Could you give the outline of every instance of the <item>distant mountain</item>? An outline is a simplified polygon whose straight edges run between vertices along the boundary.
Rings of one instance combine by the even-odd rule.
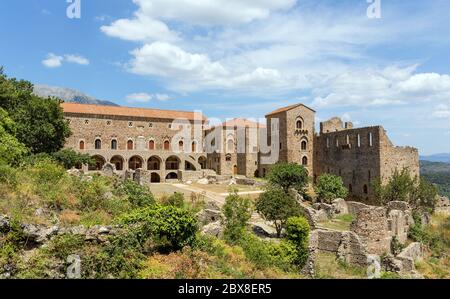
[[[421,174],[434,173],[439,173],[446,172],[450,173],[450,163],[438,162],[434,162],[422,160],[420,162],[420,168]]]
[[[73,89],[43,85],[36,84],[34,87],[34,94],[38,95],[38,96],[47,98],[48,97],[56,97],[61,99],[67,102],[71,102],[85,104],[93,104],[113,106],[119,106],[112,102],[108,101],[100,100]]]
[[[450,153],[440,153],[442,154],[437,154],[426,156],[421,156],[420,159],[421,160],[433,162],[437,162],[450,163]]]

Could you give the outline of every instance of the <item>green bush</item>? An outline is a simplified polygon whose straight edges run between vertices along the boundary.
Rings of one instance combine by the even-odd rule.
[[[293,217],[289,218],[286,224],[286,239],[292,242],[296,246],[297,250],[297,257],[295,261],[297,265],[302,266],[305,264],[308,257],[309,237],[310,227],[308,221],[303,217],[299,216],[297,217]]]
[[[91,251],[86,251],[82,259],[81,269],[83,278],[105,279],[109,278],[128,279],[133,279],[138,278],[139,273],[143,267],[143,261],[145,260],[145,256],[143,253],[143,247],[139,235],[139,231],[134,229],[130,229],[126,231],[110,238],[108,244],[101,248],[90,248]]]
[[[17,184],[17,170],[14,168],[0,161],[0,183],[4,184],[11,187],[15,187]]]
[[[295,216],[301,215],[301,211],[299,203],[289,194],[278,188],[272,188],[267,191],[261,194],[257,200],[255,206],[258,213],[262,215],[266,221],[273,221],[275,225],[278,237],[280,237],[283,229],[288,218]]]
[[[184,208],[185,203],[185,199],[183,193],[177,192],[175,192],[175,193],[168,197],[163,198],[162,200],[162,204],[164,205],[168,205],[180,208]]]
[[[223,213],[225,217],[224,222],[225,227],[224,232],[224,236],[227,241],[232,244],[236,243],[241,237],[246,228],[247,224],[251,217],[251,203],[250,199],[240,197],[236,191],[227,196],[226,201],[222,209]]]
[[[74,178],[76,189],[76,194],[78,201],[78,205],[81,210],[88,211],[93,211],[106,207],[106,202],[105,195],[111,188],[110,184],[112,184],[108,178],[101,176],[93,176],[91,181],[84,179]]]
[[[282,188],[287,194],[291,188],[293,188],[304,195],[305,190],[309,183],[308,172],[305,167],[302,166],[295,163],[278,163],[271,169],[267,176],[268,181],[271,186]]]
[[[58,162],[63,165],[66,169],[70,169],[74,167],[80,166],[86,164],[86,165],[90,165],[94,164],[94,160],[91,158],[89,154],[81,154],[77,152],[72,149],[63,149],[51,155]]]
[[[121,217],[119,222],[131,226],[138,225],[140,231],[139,236],[144,243],[150,237],[155,243],[157,249],[163,252],[178,250],[194,242],[196,233],[198,229],[196,220],[188,211],[172,206],[163,206],[156,204],[155,206],[138,209]]]
[[[156,203],[153,195],[148,187],[149,186],[144,186],[137,183],[131,180],[125,180],[119,187],[116,193],[120,195],[123,195],[127,196],[129,202],[135,207],[143,207],[150,206]]]
[[[84,236],[69,234],[65,234],[63,235],[59,235],[52,239],[47,248],[45,248],[45,252],[50,255],[65,261],[69,255],[74,254],[80,254],[80,251],[84,244]]]
[[[318,179],[316,184],[314,188],[319,200],[323,202],[331,203],[331,201],[337,198],[346,198],[348,194],[348,191],[346,187],[344,187],[343,181],[341,177],[329,174],[322,174]]]

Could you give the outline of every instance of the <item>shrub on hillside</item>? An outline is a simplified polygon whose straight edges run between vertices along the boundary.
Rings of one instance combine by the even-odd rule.
[[[141,185],[131,180],[125,180],[118,188],[116,193],[119,195],[125,195],[130,203],[135,207],[144,207],[149,206],[155,204],[155,199],[148,186]]]
[[[232,244],[236,243],[242,235],[246,228],[247,224],[251,217],[251,203],[250,199],[240,197],[235,190],[234,192],[227,196],[226,201],[222,209],[225,219],[223,220],[225,227],[224,232],[224,236],[226,240]]]
[[[293,217],[289,218],[286,224],[286,239],[292,242],[296,246],[297,250],[297,255],[295,263],[300,266],[302,266],[305,264],[308,257],[309,238],[310,228],[308,221],[303,217],[299,216],[297,217]]]
[[[104,208],[106,205],[106,201],[105,194],[111,189],[110,182],[109,178],[97,175],[92,177],[92,180],[88,180],[76,178],[74,178],[76,195],[77,200],[79,209],[86,211],[94,211],[98,209]]]
[[[323,202],[331,203],[331,201],[337,198],[346,198],[348,194],[348,190],[344,185],[341,177],[329,174],[322,174],[318,179],[316,184],[314,188],[319,200]]]
[[[176,192],[175,193],[167,197],[162,197],[161,199],[161,203],[164,205],[175,206],[173,207],[183,208],[185,203],[184,193]]]
[[[127,214],[122,217],[119,222],[126,225],[139,227],[139,236],[144,243],[149,237],[153,241],[157,249],[164,252],[174,250],[178,250],[188,245],[192,245],[197,231],[197,220],[188,211],[172,206],[162,206],[156,203],[154,206],[138,209]]]

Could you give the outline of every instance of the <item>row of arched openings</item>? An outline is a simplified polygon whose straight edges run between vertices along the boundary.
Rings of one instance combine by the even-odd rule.
[[[100,139],[96,139],[94,143],[94,147],[97,151],[102,149],[102,140]],[[115,150],[119,149],[118,148],[118,142],[116,139],[112,139],[114,140],[111,140],[110,149]],[[135,148],[135,144],[132,140],[128,140],[127,143],[127,150],[134,150]],[[156,144],[154,140],[150,140],[148,143],[148,149],[151,150],[155,150],[156,148]],[[170,142],[167,139],[163,144],[163,150],[169,151],[171,148]],[[191,151],[196,153],[197,149],[197,143],[198,142],[194,141],[191,144]],[[86,146],[85,145],[85,141],[81,140],[80,142],[79,140],[79,149],[81,150],[85,150]],[[181,139],[178,144],[178,150],[180,151],[184,151],[184,143]]]

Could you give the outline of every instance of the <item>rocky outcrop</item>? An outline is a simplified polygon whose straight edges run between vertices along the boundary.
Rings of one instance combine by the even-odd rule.
[[[222,225],[221,221],[217,221],[208,224],[203,227],[202,226],[201,233],[203,234],[212,236],[217,237],[219,238],[223,236],[223,233],[224,229]]]

